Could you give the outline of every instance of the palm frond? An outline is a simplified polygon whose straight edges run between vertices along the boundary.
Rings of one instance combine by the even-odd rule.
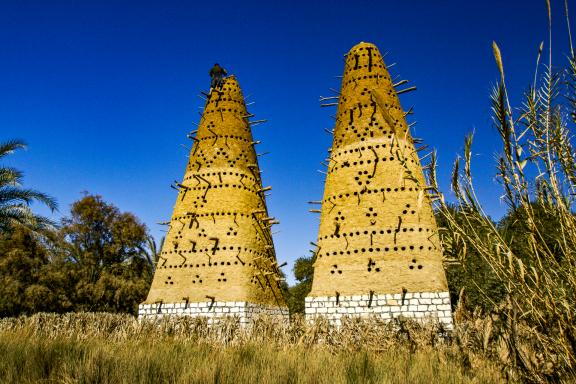
[[[55,199],[44,193],[35,190],[13,187],[0,187],[0,205],[5,205],[23,203],[30,206],[34,201],[38,201],[42,203],[52,210],[52,211],[57,210],[57,203]]]
[[[30,208],[30,205],[37,201],[47,207],[53,212],[57,210],[58,206],[56,200],[47,194],[33,189],[21,187],[22,183],[23,173],[15,168],[5,167],[0,167],[0,232],[8,231],[16,226],[21,225],[25,226],[34,231],[54,227],[55,223],[51,219],[34,214]],[[0,144],[0,158],[10,154],[16,150],[26,148],[26,144],[21,140],[10,140]]]
[[[26,144],[24,141],[16,139],[17,140],[11,140],[1,143],[0,144],[0,158],[1,158],[14,152],[15,150],[20,149],[24,149],[26,148]]]
[[[8,185],[12,186],[16,186],[21,185],[21,181],[23,177],[23,173],[15,168],[7,167],[0,167],[0,187],[6,186]]]

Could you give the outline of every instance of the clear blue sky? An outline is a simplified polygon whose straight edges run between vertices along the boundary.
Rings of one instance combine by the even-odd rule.
[[[288,275],[294,259],[306,254],[317,234],[318,216],[308,212],[307,201],[321,199],[324,177],[317,171],[332,141],[323,128],[332,126],[332,109],[319,108],[318,97],[338,88],[343,66],[343,54],[359,41],[374,42],[386,55],[387,64],[395,62],[391,75],[410,80],[419,90],[400,97],[405,109],[414,104],[416,127],[413,133],[438,150],[440,183],[448,195],[451,165],[467,132],[476,129],[475,155],[477,188],[492,216],[499,217],[506,209],[499,201],[500,190],[493,184],[493,158],[497,148],[497,134],[490,122],[488,93],[498,77],[491,50],[492,39],[498,42],[503,53],[510,90],[519,94],[531,81],[538,44],[547,37],[545,0],[515,1],[316,1],[287,2],[223,1],[22,1],[0,1],[0,141],[19,137],[29,142],[29,150],[10,157],[9,164],[25,171],[25,184],[55,196],[61,205],[58,219],[85,190],[139,216],[156,238],[161,237],[163,228],[155,223],[168,220],[177,194],[168,185],[183,176],[188,149],[187,132],[193,129],[203,102],[197,95],[209,85],[208,69],[217,61],[238,78],[254,114],[270,122],[254,128],[255,138],[263,142],[258,149],[272,152],[260,160],[265,184],[274,187],[268,202],[270,212],[281,221],[275,239],[279,261],[289,261]],[[562,1],[553,0],[557,64],[567,51]]]

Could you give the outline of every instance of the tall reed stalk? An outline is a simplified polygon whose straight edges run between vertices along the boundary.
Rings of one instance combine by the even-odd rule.
[[[537,68],[533,83],[524,94],[521,106],[512,108],[505,77],[504,60],[497,44],[493,42],[493,51],[500,78],[491,95],[493,123],[499,134],[501,149],[496,166],[496,177],[502,189],[502,199],[508,207],[508,221],[502,225],[495,224],[486,213],[474,187],[472,160],[473,134],[468,135],[464,141],[464,154],[454,162],[451,187],[455,197],[455,205],[447,202],[439,191],[434,166],[430,168],[429,180],[435,195],[434,201],[447,224],[442,236],[447,252],[465,265],[468,251],[473,250],[483,258],[507,292],[504,302],[494,303],[492,317],[498,319],[499,328],[491,331],[498,334],[501,341],[500,356],[511,376],[541,383],[576,368],[576,217],[573,212],[576,194],[576,170],[573,134],[576,121],[576,57],[572,48],[564,70],[555,70],[552,64],[552,33],[550,29],[547,64],[541,64],[544,43],[540,45],[537,57]],[[548,21],[551,27],[550,5],[548,1]]]

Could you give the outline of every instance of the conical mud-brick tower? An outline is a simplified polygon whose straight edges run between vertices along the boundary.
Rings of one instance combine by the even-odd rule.
[[[421,165],[400,104],[385,63],[376,46],[361,42],[347,53],[338,106],[321,213],[312,291],[306,299],[306,314],[308,319],[321,315],[338,324],[342,316],[365,316],[374,315],[387,319],[398,317],[436,318],[448,327],[452,326],[450,302],[442,259],[442,251]]]
[[[167,235],[158,262],[153,282],[147,299],[140,307],[139,316],[178,315],[207,316],[212,318],[230,315],[239,316],[242,322],[247,322],[256,314],[287,316],[288,312],[280,290],[281,277],[276,260],[270,227],[275,222],[268,214],[265,201],[265,192],[270,188],[263,188],[256,154],[245,102],[238,81],[232,76],[225,79],[220,89],[214,89],[209,96],[196,135],[191,137],[194,141],[183,180],[175,186],[179,191]]]

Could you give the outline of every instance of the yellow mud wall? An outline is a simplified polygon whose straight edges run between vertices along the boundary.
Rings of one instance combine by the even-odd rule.
[[[344,71],[321,210],[313,286],[310,296],[358,295],[369,293],[430,292],[447,291],[447,284],[442,263],[442,251],[421,165],[405,120],[405,115],[383,59],[376,46],[366,43],[360,43],[351,49],[346,56]]]
[[[169,227],[146,303],[166,303],[216,301],[245,301],[268,305],[285,306],[279,287],[280,277],[270,230],[271,220],[268,216],[263,188],[244,98],[235,77],[231,76],[225,79],[221,89],[212,91],[206,104],[193,144],[183,180],[176,186],[179,190]]]

